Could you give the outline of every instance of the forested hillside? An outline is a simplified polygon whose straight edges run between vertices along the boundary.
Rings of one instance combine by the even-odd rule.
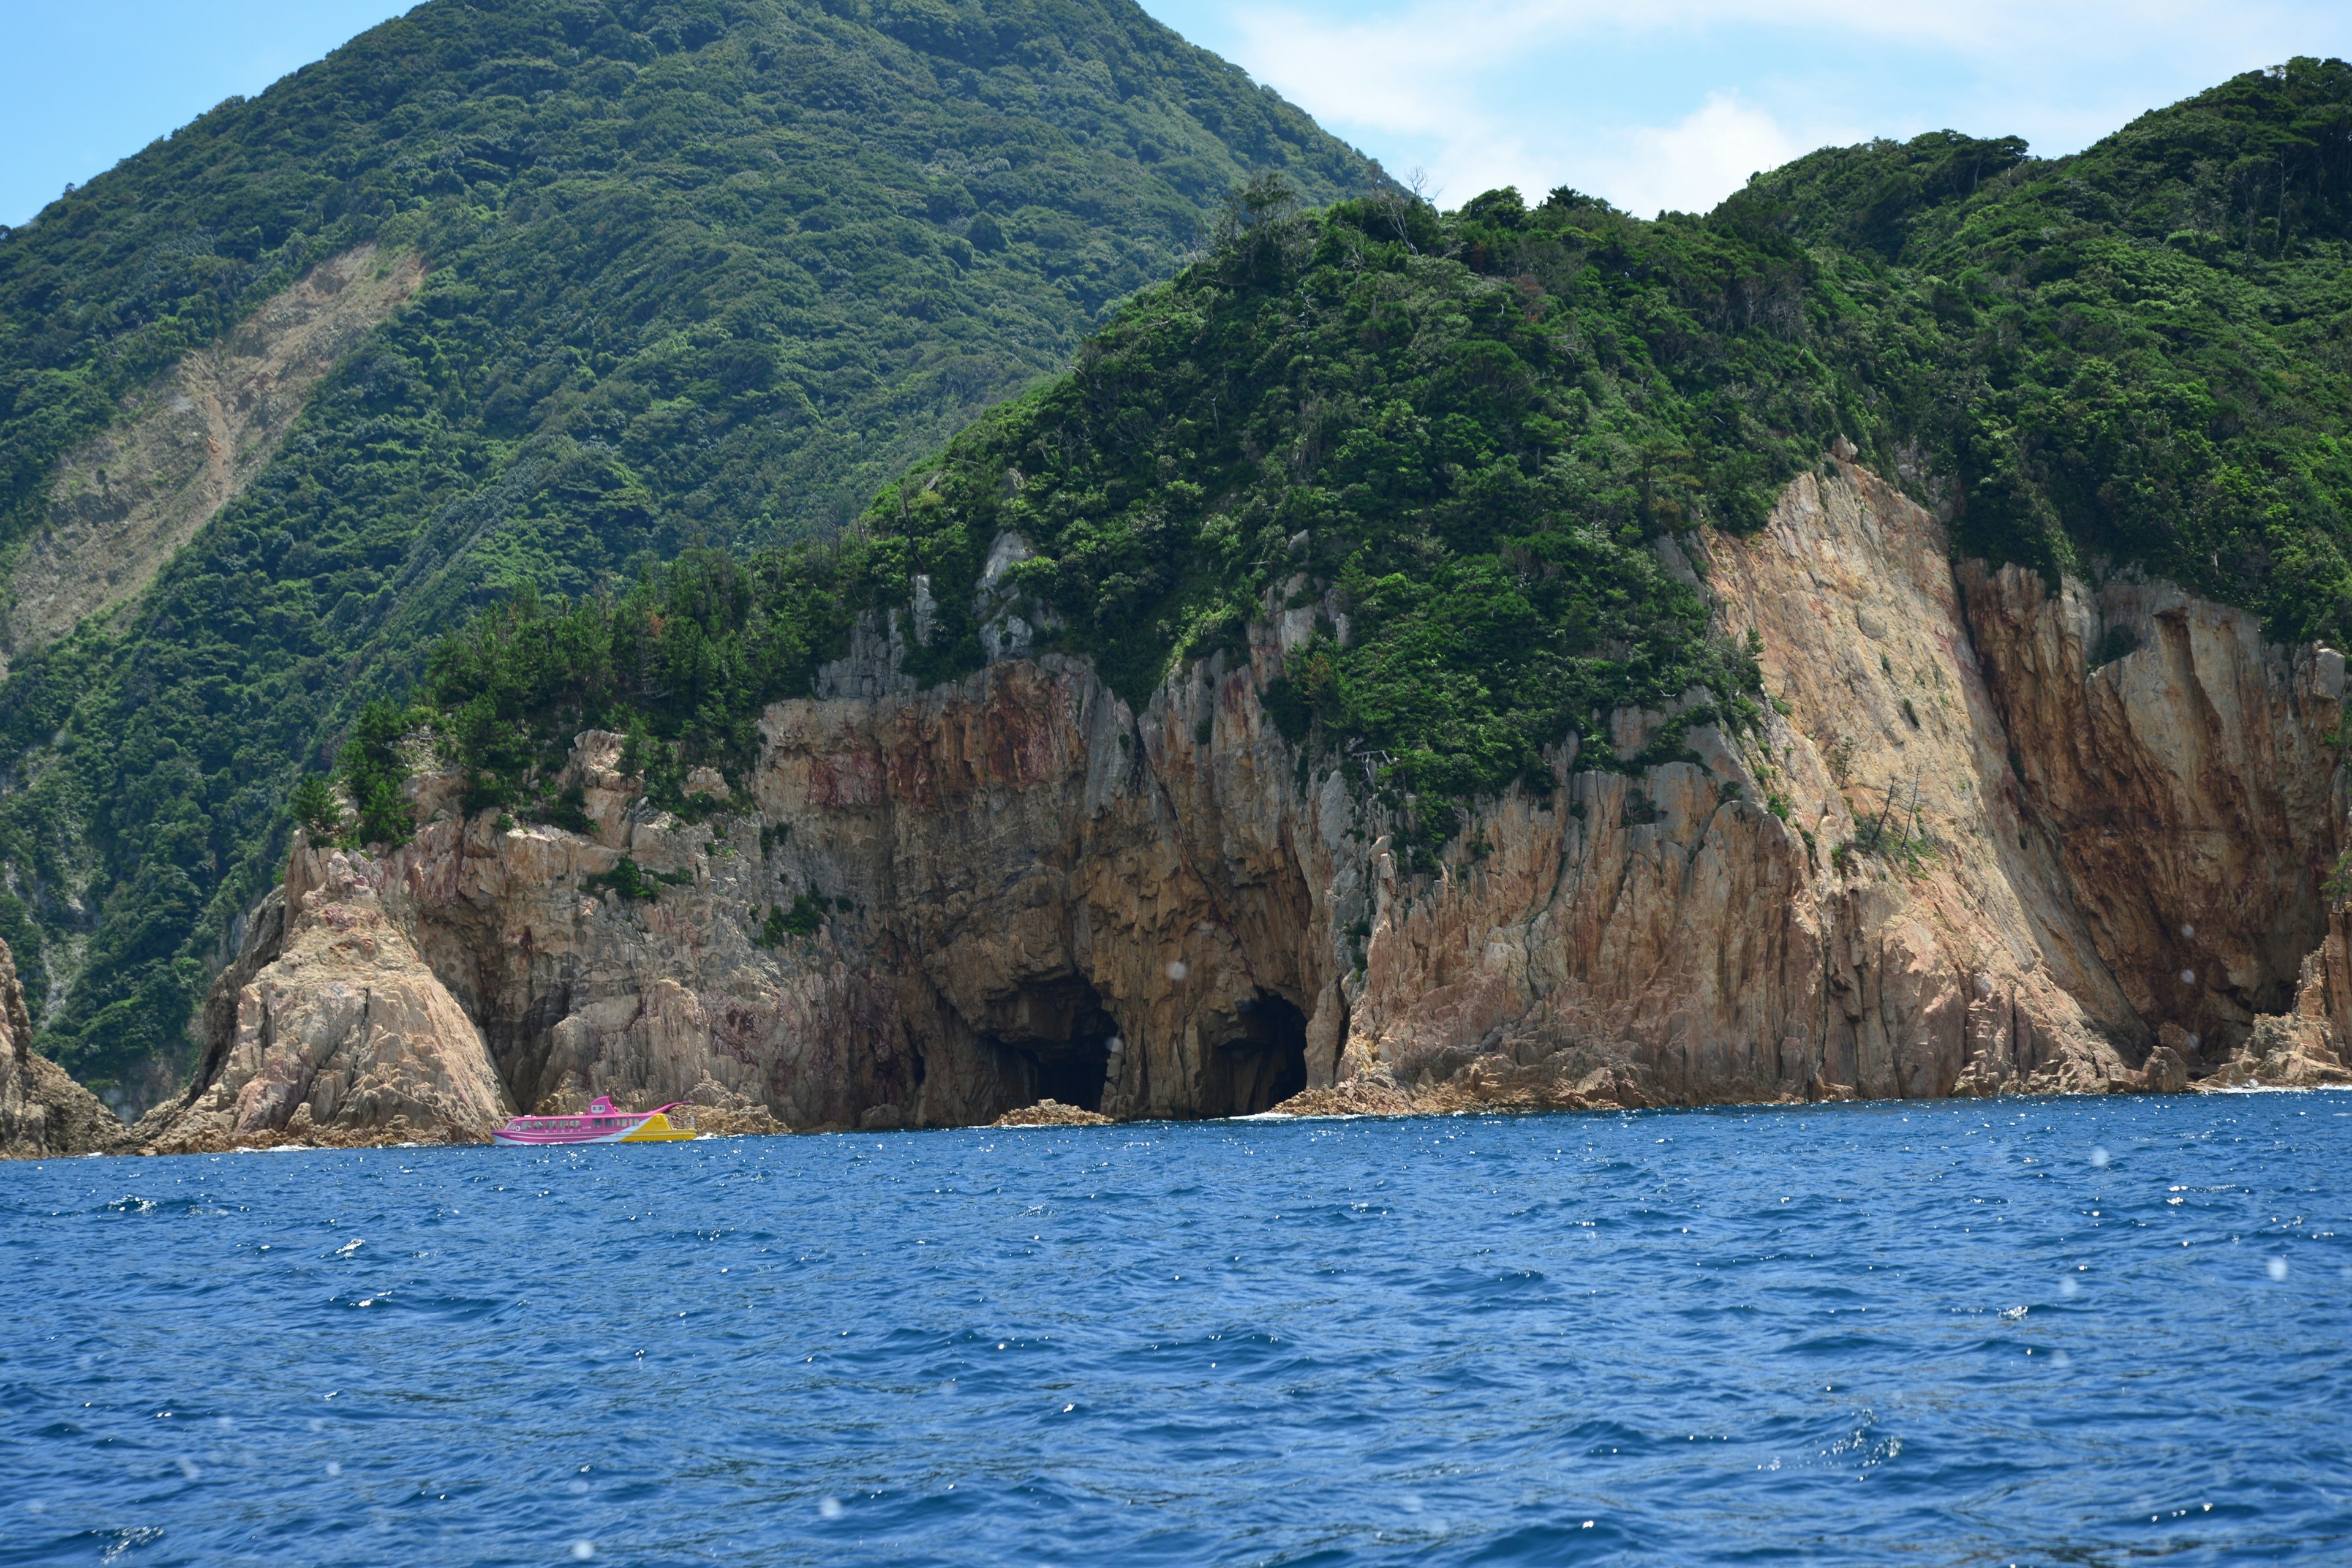
[[[1174,271],[1221,197],[1255,170],[1277,169],[1318,202],[1372,188],[1377,172],[1271,94],[1118,0],[432,0],[247,101],[231,100],[0,237],[0,548],[44,530],[59,458],[108,425],[121,400],[283,290],[314,264],[365,241],[425,260],[423,291],[326,380],[273,462],[121,614],[48,649],[20,650],[0,696],[0,918],[55,1058],[135,1106],[185,1057],[185,1026],[232,923],[275,874],[291,780],[318,764],[368,693],[413,679],[429,638],[511,588],[592,595],[690,544],[735,549],[831,533],[888,479],[1003,395],[1062,365],[1111,302]]]
[[[364,237],[429,257],[425,290],[330,383],[273,468],[192,546],[132,614],[28,660],[0,691],[0,724],[17,763],[0,824],[23,911],[0,902],[0,932],[51,956],[47,1047],[97,1080],[173,1062],[222,931],[266,883],[294,773],[340,751],[363,842],[401,835],[399,734],[430,722],[469,767],[474,804],[563,823],[578,809],[542,783],[580,726],[620,728],[669,804],[695,763],[744,776],[763,703],[801,692],[862,610],[934,605],[916,673],[940,679],[981,665],[984,616],[1017,603],[1045,645],[1089,656],[1132,701],[1190,658],[1233,646],[1270,588],[1332,612],[1265,698],[1307,751],[1368,756],[1412,857],[1453,853],[1458,804],[1542,774],[1541,750],[1625,704],[1700,698],[1736,729],[1768,702],[1748,645],[1663,563],[1657,539],[1703,521],[1744,531],[1839,437],[1952,519],[1957,549],[2089,575],[2140,568],[2262,612],[2275,637],[2352,638],[2352,69],[2312,59],[2237,79],[2063,160],[1954,133],[1825,151],[1759,177],[1713,213],[1640,220],[1574,191],[1489,193],[1444,215],[1386,187],[1279,104],[1129,13],[1068,8],[1018,34],[971,9],[830,14],[767,5],[709,13],[702,34],[652,8],[582,35],[546,12],[539,56],[593,89],[413,90],[418,125],[567,104],[502,163],[456,132],[336,178],[412,182],[382,210],[319,195],[246,262],[207,228],[217,305],[80,307],[75,279],[111,278],[118,302],[181,273],[72,235],[79,192],[29,237],[0,245],[17,437],[61,452],[129,383],[324,255]],[[1010,529],[1034,552],[981,596],[991,544]],[[1215,210],[1212,244],[1171,282],[1146,286]],[[860,109],[886,88],[933,117],[916,131]],[[423,9],[456,32],[537,12]],[[980,404],[1056,362],[1071,368],[971,420]],[[477,75],[526,52],[505,41],[465,58]],[[295,804],[325,826],[330,803],[314,783]],[[37,474],[14,517],[38,527]],[[236,157],[289,138],[249,130]]]
[[[1762,177],[1708,220],[1714,225],[1785,233],[1852,259],[1814,309],[1850,323],[1851,362],[1871,385],[1879,457],[1950,485],[1964,552],[2082,572],[2133,564],[2263,613],[2275,637],[2352,638],[2352,65],[2301,58],[2148,114],[2074,158],[2028,160],[2020,142],[1938,136],[1817,153]]]
[[[2075,573],[2144,569],[2263,611],[2276,637],[2352,638],[2352,68],[2301,60],[2147,117],[2076,158],[2036,163],[2014,142],[1942,135],[1823,153],[1759,180],[1712,215],[1643,222],[1565,189],[1533,205],[1503,190],[1444,216],[1391,195],[1303,213],[1270,181],[1235,197],[1212,255],[1124,309],[1064,377],[993,413],[885,491],[845,542],[755,558],[694,555],[610,602],[509,605],[437,650],[422,710],[376,715],[375,742],[348,755],[353,793],[391,805],[392,735],[420,719],[442,727],[472,769],[475,799],[562,821],[566,805],[538,786],[583,723],[626,730],[667,801],[690,763],[741,772],[762,703],[802,692],[861,608],[912,608],[919,573],[938,606],[917,673],[943,679],[982,664],[981,615],[1024,600],[1047,645],[1089,655],[1132,702],[1187,659],[1234,644],[1266,589],[1295,582],[1290,604],[1333,602],[1349,634],[1328,622],[1266,695],[1278,722],[1310,747],[1371,754],[1412,849],[1436,851],[1458,820],[1452,805],[1541,774],[1539,750],[1572,732],[1595,737],[1612,705],[1669,701],[1695,689],[1736,729],[1768,698],[1736,627],[1710,635],[1700,598],[1661,566],[1653,542],[1699,521],[1751,530],[1783,483],[1843,437],[1955,519],[1958,548]],[[1011,529],[1035,550],[983,598],[977,592],[993,541]],[[378,809],[361,836],[400,832],[396,811]]]

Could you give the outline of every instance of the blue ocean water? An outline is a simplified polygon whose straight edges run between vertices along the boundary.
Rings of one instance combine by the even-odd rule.
[[[1530,1117],[1241,1122],[729,1140],[563,1152],[424,1149],[0,1164],[0,1563],[2352,1563],[2352,1094],[2307,1093]]]

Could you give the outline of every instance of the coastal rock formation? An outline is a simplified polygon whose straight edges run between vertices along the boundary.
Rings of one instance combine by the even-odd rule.
[[[2304,959],[2293,1005],[2284,1014],[2257,1016],[2247,1037],[2198,1087],[2216,1089],[2257,1086],[2300,1088],[2352,1083],[2352,911],[2338,906],[2330,911],[2326,932],[2319,946]]]
[[[810,697],[769,708],[760,763],[740,795],[716,773],[694,779],[698,823],[648,805],[614,734],[582,734],[562,783],[579,785],[589,832],[461,815],[455,778],[415,780],[418,834],[383,859],[297,852],[283,955],[257,920],[234,1010],[214,1020],[214,1080],[191,1101],[209,1136],[400,1108],[475,1133],[503,1094],[530,1109],[691,1100],[744,1125],[851,1128],[983,1124],[1044,1103],[1117,1119],[1297,1111],[1628,1106],[2044,1091],[2179,1090],[2193,1078],[2341,1072],[2352,983],[2320,883],[2343,849],[2342,656],[2263,644],[2251,617],[2140,580],[2050,584],[2017,568],[1953,567],[1938,518],[1841,456],[1793,482],[1760,531],[1684,534],[1660,550],[1759,650],[1771,708],[1749,733],[1633,710],[1612,715],[1605,753],[1558,748],[1549,778],[1482,805],[1439,854],[1408,852],[1370,782],[1378,758],[1302,752],[1278,732],[1257,696],[1314,620],[1270,598],[1246,659],[1221,655],[1172,675],[1135,711],[1076,659],[1034,652],[1020,605],[992,605],[999,660],[955,683],[919,690],[901,665],[923,617],[871,619]],[[355,1049],[354,973],[396,970],[409,1003],[390,1068],[322,1070]]]
[[[110,1110],[61,1068],[32,1049],[32,1026],[10,950],[0,942],[0,1158],[47,1157],[118,1150],[126,1145],[129,1134]]]
[[[341,1142],[483,1140],[513,1109],[476,1026],[416,953],[401,922],[386,913],[379,863],[344,849],[314,848],[298,837],[280,901],[254,921],[245,951],[207,997],[207,1060],[188,1096],[143,1118],[137,1136],[156,1152],[182,1152],[286,1140]]]
[[[1110,1119],[1099,1113],[1067,1105],[1049,1098],[1032,1105],[1016,1108],[999,1117],[992,1125],[998,1127],[1097,1126],[1109,1124]]]
[[[2016,565],[1993,573],[1972,562],[1960,569],[1971,635],[1995,687],[2017,763],[2020,800],[2044,852],[2055,858],[2098,956],[2138,1018],[2184,1027],[2193,1065],[2210,1065],[2244,1040],[2259,1015],[2290,1009],[2305,964],[2330,930],[2320,887],[2340,853],[2347,805],[2333,742],[2344,696],[2344,657],[2333,649],[2266,647],[2254,616],[2137,579],[2052,587]]]

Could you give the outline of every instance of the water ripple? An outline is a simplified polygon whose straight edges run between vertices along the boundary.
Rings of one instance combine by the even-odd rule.
[[[2312,1094],[1490,1119],[1346,1120],[726,1141],[644,1149],[334,1152],[0,1165],[0,1563],[1906,1563],[2352,1561],[2352,1098]]]

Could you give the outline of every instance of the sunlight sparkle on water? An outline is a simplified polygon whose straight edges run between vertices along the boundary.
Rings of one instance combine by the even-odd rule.
[[[1070,1563],[1754,1564],[2340,1562],[2352,1535],[2341,1412],[2352,1406],[2352,1097],[2277,1093],[1496,1117],[1374,1118],[754,1138],[556,1152],[476,1148],[0,1163],[0,1321],[10,1322],[3,1561],[324,1563],[479,1562]]]

